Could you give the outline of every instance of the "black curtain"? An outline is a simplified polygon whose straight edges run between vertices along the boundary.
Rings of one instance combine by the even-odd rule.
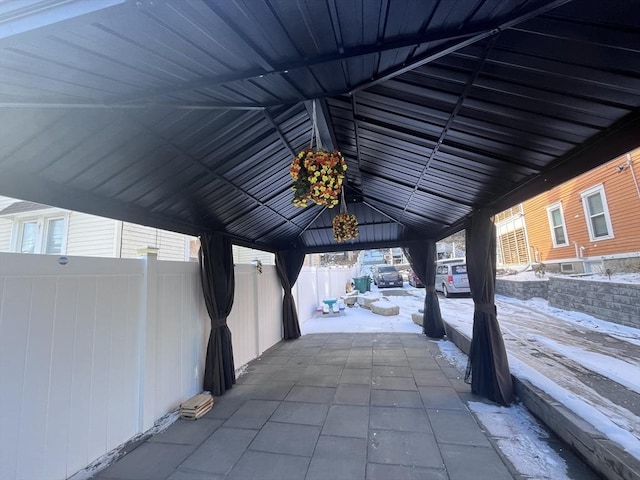
[[[297,279],[302,267],[305,256],[304,252],[297,250],[285,250],[276,252],[275,256],[277,273],[284,291],[283,306],[283,338],[286,340],[299,338],[301,335],[295,302],[291,290]]]
[[[513,400],[513,389],[506,350],[497,318],[497,310],[494,302],[496,267],[496,235],[495,226],[487,212],[481,210],[475,213],[465,222],[466,234],[466,253],[467,271],[474,304],[473,332],[466,381],[471,374],[471,386],[472,392],[503,405],[509,405]]]
[[[225,322],[233,306],[235,283],[231,240],[219,234],[205,234],[200,237],[201,247],[199,253],[201,280],[206,307],[211,320],[211,330],[207,350],[203,386],[205,391],[209,391],[216,395],[221,395],[236,383],[231,333]]]
[[[438,298],[435,289],[435,272],[436,267],[435,263],[437,257],[435,241],[430,240],[423,243],[413,243],[404,249],[413,270],[425,286],[425,298],[423,316],[423,333],[432,338],[443,338],[445,334]]]

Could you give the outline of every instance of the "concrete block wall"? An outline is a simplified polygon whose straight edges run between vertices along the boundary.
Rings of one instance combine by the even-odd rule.
[[[517,281],[497,278],[496,281],[496,293],[499,294],[523,300],[527,300],[535,297],[547,299],[548,293],[548,287],[549,283],[548,279],[542,279],[538,281]]]
[[[550,277],[548,289],[548,300],[550,305],[567,310],[578,311],[588,314],[600,319],[640,329],[640,284],[629,284],[606,281],[597,281],[558,277]]]

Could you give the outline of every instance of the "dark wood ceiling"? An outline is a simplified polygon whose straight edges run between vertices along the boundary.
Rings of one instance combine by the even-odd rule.
[[[222,231],[240,244],[268,250],[294,247],[320,251],[400,245],[415,238],[441,238],[461,228],[465,218],[479,207],[499,211],[640,145],[640,2],[632,0],[414,0],[104,0],[27,0],[0,5],[0,194],[196,235],[206,231]],[[330,229],[335,209],[293,207],[289,165],[294,154],[311,143],[313,100],[323,145],[341,150],[348,163],[346,200],[361,225],[357,241],[336,245]]]

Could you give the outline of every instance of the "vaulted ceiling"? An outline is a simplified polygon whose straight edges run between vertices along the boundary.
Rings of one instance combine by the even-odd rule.
[[[291,248],[324,251],[400,245],[414,238],[439,239],[461,228],[465,219],[478,207],[497,212],[640,145],[640,2],[627,0],[207,0],[28,0],[0,4],[0,194],[196,235],[206,231],[224,232],[240,244],[268,250]],[[361,232],[357,240],[338,245],[332,238],[331,221],[338,208],[293,207],[289,167],[294,154],[310,144],[315,100],[317,123],[324,147],[341,150],[348,164],[346,195],[349,211],[358,217]]]

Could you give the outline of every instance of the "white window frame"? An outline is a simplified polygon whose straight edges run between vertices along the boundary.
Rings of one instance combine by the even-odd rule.
[[[56,212],[42,213],[42,211],[34,215],[34,211],[19,215],[14,216],[10,251],[20,253],[24,228],[24,224],[34,222],[38,224],[38,233],[34,250],[34,254],[46,254],[46,244],[50,222],[54,220],[63,220],[62,244],[61,252],[57,253],[52,253],[49,255],[65,255],[67,248],[67,239],[69,220],[69,213],[61,212]]]
[[[569,241],[564,214],[561,202],[557,202],[547,207],[547,212],[553,246],[556,247],[564,247],[569,245]],[[552,212],[559,209],[561,218],[561,225],[565,240],[565,243],[558,243],[555,233],[556,227],[553,222]]]
[[[614,237],[613,230],[608,207],[604,186],[602,183],[581,192],[580,194],[583,206],[585,217],[590,239],[592,242],[615,238]],[[603,207],[603,211],[608,233],[606,236],[595,237],[591,220],[592,216],[589,210],[587,198],[597,193],[601,195]]]

